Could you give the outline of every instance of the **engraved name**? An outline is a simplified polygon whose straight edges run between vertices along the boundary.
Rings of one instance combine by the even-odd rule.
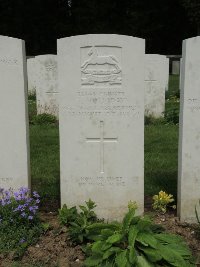
[[[117,177],[109,176],[105,177],[101,176],[96,177],[86,176],[82,176],[84,177],[80,177],[80,179],[78,181],[79,186],[85,186],[90,185],[103,187],[106,186],[111,186],[124,187],[126,184],[123,178],[124,177]]]
[[[13,178],[7,177],[3,178],[0,178],[0,182],[5,182],[5,183],[13,181]]]
[[[6,64],[9,65],[18,65],[18,63],[19,63],[17,59],[12,59],[4,58],[0,58],[0,63]]]

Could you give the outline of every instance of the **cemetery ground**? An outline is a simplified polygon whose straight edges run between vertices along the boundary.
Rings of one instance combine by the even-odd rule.
[[[58,211],[60,203],[59,164],[59,143],[58,124],[52,116],[44,115],[36,116],[36,105],[34,96],[29,96],[29,103],[30,137],[31,153],[31,167],[32,189],[38,192],[41,197],[41,201],[40,214],[42,222],[46,224],[46,229],[37,242],[28,248],[24,255],[19,261],[12,252],[5,254],[0,252],[0,266],[5,267],[18,267],[22,266],[31,267],[40,267],[44,266],[55,267],[59,267],[82,266],[84,256],[79,245],[74,246],[68,236],[66,227],[60,226],[58,218]],[[166,94],[166,109],[165,118],[159,119],[145,118],[145,213],[152,217],[155,223],[162,225],[169,232],[183,236],[192,251],[194,256],[199,258],[198,263],[200,263],[200,228],[196,225],[191,225],[184,223],[180,223],[176,215],[176,211],[169,209],[166,214],[159,214],[152,211],[152,196],[162,190],[173,195],[176,203],[177,179],[178,153],[178,119],[179,103],[178,76],[174,75],[170,77],[169,90]]]

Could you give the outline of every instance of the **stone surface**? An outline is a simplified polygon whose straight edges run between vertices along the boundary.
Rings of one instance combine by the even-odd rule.
[[[37,78],[36,89],[37,109],[37,113],[39,114],[46,113],[58,116],[59,107],[58,100],[58,84],[57,60],[57,56],[55,55],[42,55],[40,56],[36,56],[35,59],[38,62],[36,63],[37,69]]]
[[[181,83],[182,79],[181,76],[183,71],[182,70],[182,58],[180,58],[180,70],[179,83],[179,91],[182,87]]]
[[[36,87],[38,74],[37,76],[37,66],[36,64],[37,62],[34,57],[32,58],[28,58],[27,61],[27,68],[28,84],[28,93],[31,94],[36,93]]]
[[[165,72],[165,80],[166,86],[165,87],[165,91],[168,91],[169,81],[169,58],[166,57],[165,68],[166,68],[164,74]]]
[[[163,117],[163,113],[165,109],[165,92],[168,82],[167,78],[169,73],[169,69],[167,72],[167,68],[168,60],[166,56],[155,54],[146,54],[145,57],[145,115],[148,116],[152,116],[156,118]]]
[[[0,126],[1,124],[0,136],[0,187],[17,189],[23,186],[28,187],[30,186],[29,171],[29,149],[28,126],[27,101],[27,93],[26,68],[25,49],[24,42],[18,39],[2,36],[0,36],[0,95],[1,93],[0,102]]]
[[[192,222],[196,222],[195,213],[195,206],[198,202],[200,198],[200,118],[200,47],[200,37],[196,37],[194,38],[188,39],[183,42],[183,52],[181,82],[181,88],[180,92],[181,96],[180,117],[179,136],[179,164],[178,187],[178,213],[182,221]]]
[[[67,203],[68,206],[79,205],[90,198],[98,204],[96,211],[99,216],[108,219],[121,219],[127,209],[128,201],[132,200],[137,201],[139,207],[138,212],[143,213],[144,191],[144,176],[143,172],[144,158],[144,56],[145,43],[143,39],[117,35],[103,35],[99,34],[71,37],[58,40],[58,57],[60,104],[60,112],[59,116],[60,122],[61,190],[61,204]]]
[[[179,60],[176,60],[172,61],[172,74],[175,75],[179,75],[180,71],[180,61]]]

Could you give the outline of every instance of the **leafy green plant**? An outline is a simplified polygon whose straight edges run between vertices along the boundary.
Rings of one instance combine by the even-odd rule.
[[[32,117],[30,122],[31,124],[40,125],[46,125],[55,124],[57,122],[57,118],[53,115],[45,113],[41,114],[33,116]]]
[[[29,189],[21,187],[18,191],[14,192],[10,190],[0,189],[0,252],[5,252],[14,251],[15,257],[17,258],[23,255],[24,252],[29,245],[35,243],[38,239],[39,235],[43,232],[43,228],[38,216],[38,206],[40,202],[40,198],[37,192],[33,192],[32,198]]]
[[[167,207],[168,207],[170,203],[174,202],[174,200],[173,195],[169,194],[165,193],[167,192],[161,191],[160,191],[158,195],[154,195],[153,198],[153,203],[152,205],[153,209],[157,211],[162,213],[166,213],[167,209]],[[177,207],[175,205],[171,206],[171,207],[175,209]]]
[[[129,205],[129,211],[125,216],[122,223],[115,222],[111,223],[94,223],[87,227],[88,233],[88,237],[92,242],[88,244],[85,250],[87,257],[83,265],[89,267],[95,266],[98,267],[130,267],[134,266],[139,267],[154,267],[169,266],[184,267],[195,266],[192,258],[191,253],[181,237],[161,232],[160,227],[154,225],[148,217],[135,216],[135,207]]]
[[[62,209],[59,210],[59,220],[61,224],[66,225],[67,225],[69,230],[68,231],[70,237],[73,242],[78,243],[83,243],[87,238],[88,232],[87,228],[92,224],[97,221],[97,217],[94,211],[95,206],[96,207],[95,203],[91,200],[89,199],[88,203],[86,200],[86,206],[82,206],[82,205],[79,206],[80,212],[78,211],[76,207],[74,207],[68,208],[65,204]]]

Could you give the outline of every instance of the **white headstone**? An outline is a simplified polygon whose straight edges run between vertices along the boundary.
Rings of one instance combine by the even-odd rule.
[[[0,123],[1,127],[0,134],[0,187],[8,189],[10,188],[17,189],[20,187],[30,187],[29,172],[29,149],[28,126],[27,101],[27,89],[26,70],[25,48],[23,40],[2,36],[0,36],[0,91],[1,95],[0,100]]]
[[[58,100],[58,80],[57,75],[58,77],[57,66],[57,56],[55,55],[42,55],[40,56],[36,56],[35,59],[38,62],[36,63],[37,69],[37,77],[38,77],[36,85],[36,89],[37,109],[37,113],[39,114],[46,113],[58,116],[59,105]]]
[[[32,58],[28,58],[27,61],[27,67],[28,83],[28,93],[31,94],[36,93],[36,85],[38,77],[37,72],[37,68],[36,64],[37,62],[34,57]]]
[[[182,57],[180,60],[180,70],[179,83],[179,91],[182,87],[181,82],[182,81],[182,77],[181,76],[183,71],[182,70]]]
[[[179,154],[178,201],[178,213],[182,221],[192,222],[196,222],[195,213],[195,206],[198,202],[200,198],[200,36],[194,38],[188,39],[183,42],[183,52],[181,82],[181,88],[180,92],[181,96],[180,117],[179,136]]]
[[[172,61],[172,74],[175,75],[179,75],[180,71],[180,61],[179,60],[176,60]]]
[[[167,81],[167,60],[166,56],[155,54],[146,54],[145,57],[145,115],[148,116],[152,116],[156,118],[163,117],[163,113],[165,109],[165,93]]]
[[[78,205],[91,198],[97,203],[97,214],[106,219],[121,219],[126,211],[128,200],[136,200],[139,207],[139,213],[143,213],[144,191],[144,179],[143,175],[144,153],[144,56],[145,43],[143,39],[117,35],[101,35],[86,35],[60,39],[58,43],[58,57],[60,104],[60,112],[59,116],[60,122],[61,180],[61,204]]]
[[[165,66],[166,70],[165,71],[165,80],[166,86],[165,87],[165,91],[168,91],[169,81],[169,58],[166,57],[166,61]]]

